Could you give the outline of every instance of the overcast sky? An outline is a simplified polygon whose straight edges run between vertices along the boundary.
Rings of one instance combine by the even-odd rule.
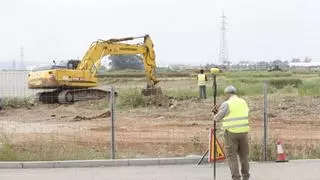
[[[157,58],[157,64],[179,64],[183,63],[196,65],[209,63],[218,61],[220,38],[220,17],[223,10],[227,16],[228,30],[227,35],[229,60],[234,61],[246,60],[255,61],[259,60],[290,59],[294,57],[320,57],[320,0],[314,0],[184,0],[1,0],[0,5],[0,62],[10,61],[14,58],[19,61],[20,45],[24,47],[25,61],[51,62],[52,59],[59,60],[82,57],[91,43],[98,39],[106,39],[118,37],[135,36],[150,34],[154,42]]]

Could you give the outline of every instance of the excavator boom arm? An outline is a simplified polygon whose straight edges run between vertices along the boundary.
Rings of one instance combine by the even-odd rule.
[[[112,39],[104,41],[103,40],[99,40],[91,44],[90,48],[88,50],[81,61],[76,70],[89,70],[94,77],[99,69],[101,63],[101,59],[105,56],[110,55],[122,55],[141,54],[143,57],[143,63],[147,78],[148,86],[153,86],[159,82],[156,77],[155,74],[156,63],[155,62],[155,54],[152,41],[149,35],[145,35],[147,36],[143,36],[144,40],[143,44],[127,44],[122,42],[125,41],[137,39],[132,37],[126,38],[116,39]],[[137,37],[140,38],[142,37]]]

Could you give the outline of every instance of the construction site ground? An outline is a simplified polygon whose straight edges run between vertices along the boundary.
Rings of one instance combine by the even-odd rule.
[[[117,107],[115,119],[116,149],[118,158],[168,157],[196,154],[201,155],[208,147],[209,130],[213,125],[210,111],[213,105],[212,95],[208,94],[209,98],[205,100],[200,100],[196,97],[174,98],[168,98],[164,104],[144,107],[130,108]],[[2,134],[2,144],[7,143],[18,151],[38,151],[42,150],[51,152],[55,147],[59,152],[59,148],[63,148],[65,153],[71,153],[80,149],[103,153],[102,157],[107,157],[110,147],[111,123],[107,100],[98,100],[100,101],[80,102],[70,105],[46,104],[15,108],[10,106],[0,114],[0,126]],[[320,141],[320,123],[319,119],[320,105],[319,97],[274,94],[269,95],[268,124],[267,131],[272,152],[275,147],[274,140],[281,138],[292,156],[307,157],[308,151],[318,151],[318,145]],[[263,128],[263,95],[257,96],[245,96],[250,108],[250,140],[260,147],[262,142]],[[160,83],[162,89],[182,88],[197,89],[193,79],[175,78]],[[112,82],[119,90],[130,87],[143,87],[144,82],[139,80],[129,82],[120,80]],[[222,103],[222,97],[218,97],[218,103]],[[220,131],[219,136],[222,142],[221,134],[224,133]]]

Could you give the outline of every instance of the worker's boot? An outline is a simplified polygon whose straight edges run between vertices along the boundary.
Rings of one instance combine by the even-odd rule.
[[[246,168],[248,169],[243,169],[241,170],[242,176],[242,180],[249,180],[250,175],[248,171],[249,167]],[[242,169],[244,167],[242,164]]]
[[[236,175],[232,175],[232,179],[235,180],[241,180],[241,176],[239,175],[240,176]]]
[[[243,175],[243,176],[242,180],[249,180],[249,175]]]

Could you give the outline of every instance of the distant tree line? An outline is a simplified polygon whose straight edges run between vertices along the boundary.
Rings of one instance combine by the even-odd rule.
[[[143,65],[143,61],[141,56],[135,55],[111,55],[110,57],[109,55],[110,64],[109,64],[112,69],[132,69],[141,70],[144,68]]]

